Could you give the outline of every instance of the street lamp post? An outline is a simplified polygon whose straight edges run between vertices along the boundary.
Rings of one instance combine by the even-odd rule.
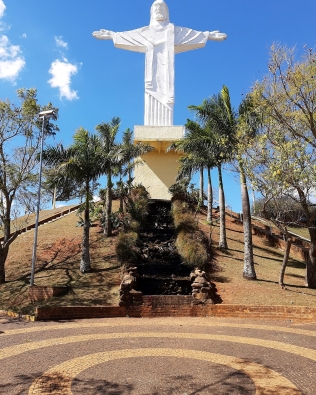
[[[35,227],[34,239],[33,250],[32,260],[31,275],[30,286],[34,286],[34,277],[36,257],[37,244],[38,228],[39,217],[40,205],[41,190],[42,168],[42,156],[43,152],[44,134],[46,120],[53,118],[54,120],[58,119],[54,110],[48,110],[46,111],[41,111],[38,115],[42,120],[41,140],[40,145],[40,151],[39,174],[39,182],[37,198],[36,218]]]

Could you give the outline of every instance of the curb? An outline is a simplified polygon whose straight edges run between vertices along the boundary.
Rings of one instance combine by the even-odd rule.
[[[37,321],[37,316],[35,315],[26,315],[9,310],[0,310],[0,315],[2,315],[14,318],[24,319],[24,320],[33,322]]]
[[[153,303],[139,306],[126,307],[114,306],[58,306],[40,307],[36,309],[35,315],[25,315],[11,311],[0,310],[0,314],[11,317],[23,319],[33,322],[37,321],[58,320],[88,319],[97,318],[122,318],[126,317],[137,318],[176,317],[215,317],[226,318],[286,320],[296,322],[316,322],[316,307],[300,306],[272,306],[250,305],[231,305],[219,304],[215,305],[209,304],[202,305],[180,304],[158,304],[155,301],[155,296],[152,296]]]

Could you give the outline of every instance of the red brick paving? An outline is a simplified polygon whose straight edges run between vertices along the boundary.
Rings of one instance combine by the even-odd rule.
[[[51,346],[26,352],[0,360],[0,394],[27,394],[32,383],[46,371],[66,361],[83,356],[101,352],[144,348],[206,351],[210,353],[230,356],[253,362],[273,370],[289,380],[305,395],[316,395],[316,360],[313,356],[316,349],[316,323],[294,324],[288,321],[275,322],[271,321],[210,318],[112,319],[100,319],[63,322],[30,322],[0,316],[0,359],[1,349],[18,345],[22,346],[52,339],[57,339]],[[176,394],[256,394],[253,380],[243,373],[224,365],[186,358],[156,357],[133,358],[119,359],[105,363],[98,364],[80,372],[72,383],[72,393],[77,394],[145,395]],[[94,339],[94,335],[125,333],[134,333],[179,333],[179,337],[170,338],[148,337],[128,337],[104,339]],[[300,356],[274,348],[275,341],[306,348],[306,355]],[[67,344],[67,338],[92,334],[92,340]],[[252,338],[267,340],[268,347],[247,344],[247,340]],[[246,339],[244,343],[225,341],[225,337],[237,336]],[[210,335],[222,335],[224,340],[212,340]],[[210,339],[198,338],[199,334],[209,335]],[[188,338],[181,337],[181,333],[193,334]],[[263,325],[276,330],[267,330]],[[250,327],[258,324],[262,327]],[[302,333],[296,329],[307,331]]]

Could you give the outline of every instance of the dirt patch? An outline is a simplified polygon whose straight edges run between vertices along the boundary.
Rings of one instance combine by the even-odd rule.
[[[306,266],[304,261],[299,259],[292,253],[285,276],[285,289],[281,288],[278,283],[279,273],[283,258],[283,251],[279,248],[275,247],[267,240],[263,237],[253,235],[255,269],[257,274],[257,281],[244,280],[242,276],[243,270],[243,254],[244,250],[243,235],[243,226],[230,216],[226,215],[227,225],[228,250],[226,251],[217,248],[219,240],[219,229],[218,214],[214,212],[214,224],[211,229],[214,256],[213,260],[218,269],[212,274],[212,279],[216,284],[218,291],[225,304],[246,304],[269,305],[282,305],[311,306],[316,307],[316,290],[305,287],[305,272]],[[200,215],[200,223],[203,230],[209,235],[210,229],[206,222],[206,212]]]
[[[1,286],[0,301],[0,309],[11,309],[25,313],[33,311],[37,306],[48,305],[94,305],[98,304],[107,305],[118,303],[118,289],[120,281],[120,269],[116,259],[114,245],[114,238],[105,238],[100,227],[96,225],[90,228],[90,251],[92,272],[87,274],[81,274],[79,268],[81,253],[82,227],[76,227],[78,218],[74,212],[56,221],[43,226],[39,227],[37,258],[35,273],[35,285],[42,286],[71,286],[69,294],[59,298],[52,298],[48,301],[30,304],[27,297],[30,277],[34,232],[30,231],[18,237],[11,246],[6,265],[7,283]]]

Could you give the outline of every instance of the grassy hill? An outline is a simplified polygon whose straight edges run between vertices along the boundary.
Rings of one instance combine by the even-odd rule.
[[[88,274],[80,274],[79,269],[82,228],[75,226],[78,218],[74,212],[56,221],[39,227],[37,263],[36,267],[35,280],[35,285],[71,285],[71,291],[68,295],[43,302],[30,304],[27,297],[29,283],[34,232],[30,231],[18,237],[12,245],[6,265],[7,283],[0,286],[0,309],[11,309],[24,312],[31,312],[36,307],[42,305],[117,305],[121,271],[115,256],[115,244],[116,236],[105,238],[98,224],[94,224],[91,230],[91,262],[93,270]],[[292,256],[286,271],[285,280],[286,288],[282,289],[277,282],[283,255],[283,251],[269,244],[267,240],[258,236],[253,236],[255,261],[258,281],[250,281],[242,279],[243,263],[243,229],[241,224],[235,223],[233,218],[227,215],[227,231],[229,251],[222,251],[217,249],[219,230],[218,223],[212,227],[213,253],[213,259],[217,269],[212,276],[224,304],[292,305],[316,306],[316,290],[304,288],[305,263],[297,257]],[[205,215],[201,213],[200,218],[201,227],[208,235],[209,227],[206,223]]]

